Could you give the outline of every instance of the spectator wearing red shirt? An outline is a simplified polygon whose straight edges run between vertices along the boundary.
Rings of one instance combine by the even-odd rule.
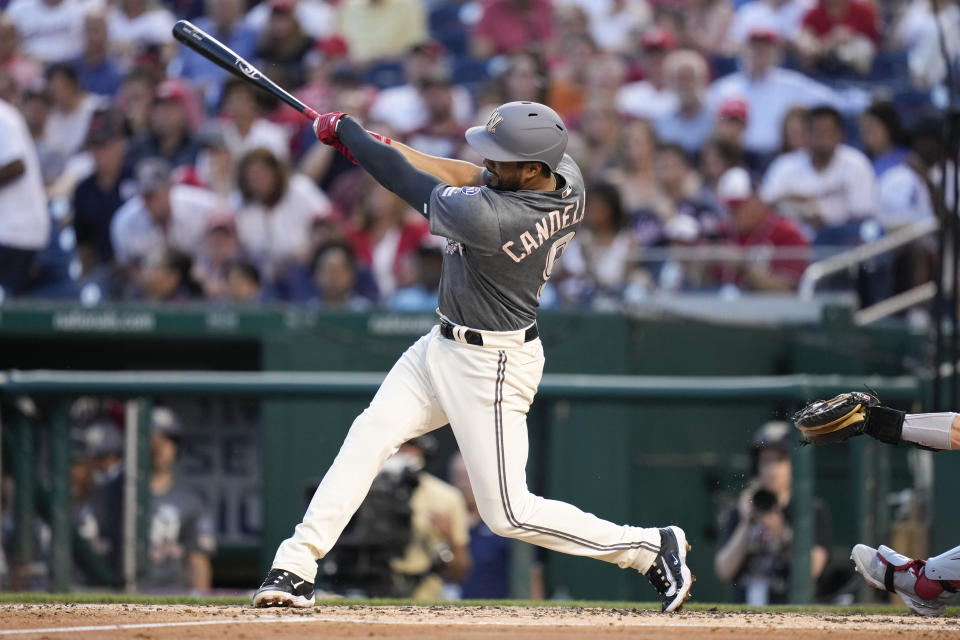
[[[867,0],[819,0],[817,4],[807,12],[802,21],[802,29],[795,42],[798,52],[806,65],[815,66],[826,72],[835,72],[851,70],[862,75],[867,73],[870,69],[874,55],[880,43],[878,23],[875,7]]]
[[[761,251],[751,252],[744,258],[725,264],[721,269],[721,281],[734,284],[742,289],[764,292],[794,292],[807,264],[804,250],[809,248],[808,242],[798,227],[790,220],[778,215],[757,197],[746,169],[735,167],[726,171],[717,184],[717,199],[730,210],[731,236],[732,244],[742,249],[754,249],[767,248],[775,250],[791,248],[795,250],[794,254],[778,257]]]
[[[472,34],[471,50],[476,59],[485,59],[498,54],[511,54],[528,48],[533,45],[543,46],[553,37],[553,9],[551,0],[493,0],[484,8],[483,13]]]

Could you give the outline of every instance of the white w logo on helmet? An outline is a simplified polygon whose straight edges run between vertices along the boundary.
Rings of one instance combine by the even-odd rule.
[[[504,120],[500,113],[498,109],[494,109],[486,125],[486,129],[489,133],[494,134],[496,127]]]

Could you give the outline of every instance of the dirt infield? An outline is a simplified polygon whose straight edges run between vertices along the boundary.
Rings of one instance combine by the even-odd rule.
[[[561,607],[362,606],[358,605],[319,606],[313,610],[259,610],[238,606],[48,604],[4,604],[0,606],[0,638],[22,638],[26,640],[70,638],[144,639],[161,640],[186,638],[243,640],[261,638],[276,640],[383,638],[477,640],[486,638],[535,640],[559,638],[582,639],[632,638],[682,640],[694,638],[804,640],[860,638],[960,639],[960,617],[930,619],[903,615],[885,615],[703,611],[684,612],[666,616],[650,610]]]

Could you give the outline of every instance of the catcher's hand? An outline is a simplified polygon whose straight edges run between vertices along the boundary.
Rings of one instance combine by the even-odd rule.
[[[898,444],[905,413],[881,405],[878,399],[870,394],[859,392],[851,392],[841,394],[829,400],[815,400],[794,415],[794,423],[802,433],[804,442],[814,444],[826,444],[842,442],[850,438],[864,433],[889,444]]]

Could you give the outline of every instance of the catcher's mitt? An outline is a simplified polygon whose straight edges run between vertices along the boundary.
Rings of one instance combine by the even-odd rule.
[[[881,405],[878,399],[870,394],[859,392],[850,392],[841,394],[829,400],[817,400],[811,403],[795,414],[793,418],[796,426],[802,433],[804,442],[812,444],[826,444],[842,442],[852,437],[865,433],[886,443],[895,444],[899,442],[905,413]]]

